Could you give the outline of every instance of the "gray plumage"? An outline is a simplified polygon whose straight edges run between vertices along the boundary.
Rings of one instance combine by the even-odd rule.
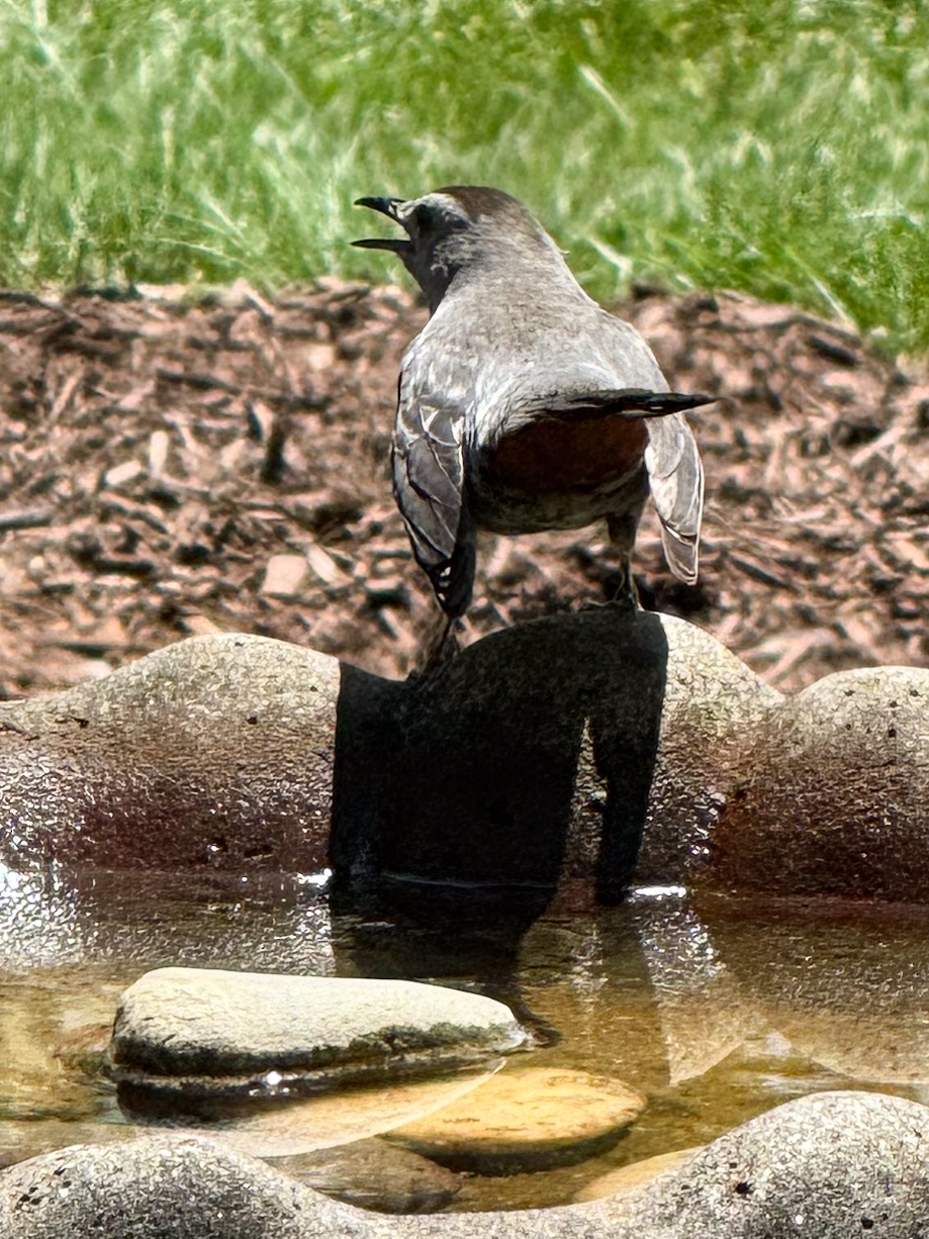
[[[650,489],[660,519],[664,550],[672,571],[686,583],[696,581],[704,477],[697,447],[682,412],[714,398],[670,392],[650,349],[634,327],[601,309],[579,286],[553,241],[518,201],[496,189],[452,186],[413,200],[366,198],[358,202],[386,214],[403,226],[407,238],[363,241],[354,244],[397,252],[426,295],[432,316],[403,356],[393,448],[394,489],[418,562],[428,575],[441,605],[451,620],[463,614],[470,601],[475,565],[475,533],[480,528],[507,534],[582,527],[604,516],[619,554],[627,592],[633,592],[629,561],[637,524]]]

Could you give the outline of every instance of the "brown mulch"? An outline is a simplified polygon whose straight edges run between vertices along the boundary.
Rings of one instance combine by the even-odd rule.
[[[413,560],[388,485],[388,452],[399,355],[425,316],[401,290],[324,281],[270,303],[242,284],[213,299],[187,302],[181,289],[148,289],[134,299],[75,294],[56,300],[0,293],[0,687],[8,694],[56,688],[99,674],[184,636],[239,629],[303,643],[388,675],[405,675],[434,612],[428,588]],[[728,294],[682,298],[644,294],[624,309],[654,346],[673,386],[721,393],[723,399],[692,417],[707,469],[707,498],[701,581],[694,589],[676,583],[665,569],[653,514],[642,523],[635,562],[645,602],[703,624],[778,688],[795,689],[834,669],[882,663],[929,664],[925,618],[929,596],[929,376],[903,371],[853,334],[793,309]],[[607,594],[615,576],[603,529],[595,526],[579,533],[485,540],[466,638]]]

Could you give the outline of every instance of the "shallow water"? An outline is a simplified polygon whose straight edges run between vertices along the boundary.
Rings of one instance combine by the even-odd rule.
[[[472,988],[507,1002],[535,1034],[541,1048],[519,1058],[518,1067],[558,1067],[623,1081],[644,1094],[648,1103],[631,1125],[595,1147],[568,1147],[541,1170],[529,1163],[462,1174],[454,1210],[561,1204],[602,1173],[666,1151],[702,1144],[767,1108],[809,1091],[868,1087],[929,1101],[929,918],[924,909],[820,902],[741,902],[719,898],[690,901],[680,890],[639,892],[622,905],[590,911],[536,911],[526,893],[502,892],[493,900],[448,900],[425,890],[406,893],[406,912],[342,905],[317,877],[186,877],[54,870],[37,875],[0,874],[0,1160],[5,1164],[62,1145],[131,1134],[100,1062],[119,993],[148,967],[179,964],[330,975],[406,977]],[[366,1098],[358,1094],[322,1104],[310,1114],[317,1144],[345,1142]],[[418,1086],[392,1095],[361,1122],[356,1137],[404,1112],[427,1112],[441,1102],[441,1086]]]

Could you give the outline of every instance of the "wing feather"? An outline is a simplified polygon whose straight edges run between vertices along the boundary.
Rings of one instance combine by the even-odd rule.
[[[431,368],[418,365],[415,353],[402,367],[392,457],[394,492],[409,534],[415,559],[428,575],[442,607],[451,616],[463,614],[470,600],[474,570],[474,542],[465,502],[463,435],[467,410],[458,385],[451,381],[441,385],[431,381]]]
[[[698,572],[699,540],[703,506],[704,482],[703,468],[694,436],[682,414],[646,420],[649,439],[645,459],[653,499],[660,521],[663,547],[671,570],[680,579],[691,585],[696,582]]]
[[[649,346],[633,326],[601,310],[597,339],[603,342],[596,361],[605,366],[611,363],[617,388],[637,388],[656,393],[654,409],[660,414],[671,409],[667,415],[649,416],[645,419],[649,440],[644,457],[653,499],[660,520],[662,541],[666,557],[673,573],[688,584],[695,583],[698,575],[699,544],[704,492],[704,475],[697,445],[682,410],[710,402],[714,398],[700,395],[689,398],[668,391],[668,385]]]

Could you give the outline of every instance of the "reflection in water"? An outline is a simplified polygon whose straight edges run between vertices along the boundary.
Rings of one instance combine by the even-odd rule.
[[[359,1088],[294,1100],[279,1099],[252,1106],[217,1103],[185,1106],[183,1115],[169,1114],[142,1090],[120,1087],[117,1093],[119,1108],[126,1121],[141,1128],[166,1128],[178,1134],[218,1137],[245,1154],[264,1157],[292,1156],[314,1150],[338,1147],[424,1118],[445,1107],[486,1081],[502,1066],[502,1060],[495,1060],[479,1071],[460,1072],[425,1081],[400,1082],[376,1088]]]
[[[108,961],[155,967],[160,963],[330,975],[334,968],[329,911],[325,896],[326,874],[294,875],[263,873],[232,875],[208,872],[201,875],[76,870],[50,863],[42,872],[19,873],[0,864],[0,971],[43,968]]]
[[[178,964],[329,975],[411,978],[469,988],[506,1002],[534,1032],[539,1048],[518,1063],[622,1081],[646,1096],[647,1104],[612,1150],[576,1165],[491,1180],[477,1176],[464,1180],[455,1208],[516,1207],[565,1201],[598,1174],[669,1150],[702,1143],[765,1109],[804,1092],[837,1087],[879,1088],[923,1099],[929,1089],[929,927],[922,912],[837,904],[743,903],[704,897],[694,904],[680,889],[640,890],[625,904],[584,913],[538,910],[533,892],[451,898],[405,889],[401,906],[345,904],[315,879],[252,877],[245,883],[207,873],[198,878],[49,871],[38,874],[0,874],[0,1162],[75,1141],[114,1138],[129,1130],[99,1066],[120,991],[148,967]],[[334,1144],[397,1125],[402,1100],[399,1087],[328,1098],[332,1113],[324,1123],[308,1109],[250,1116],[234,1132],[239,1147],[256,1152],[306,1145],[309,1119],[314,1141]]]
[[[634,914],[642,949],[655,994],[671,1085],[703,1075],[745,1042],[758,1028],[758,1020],[750,1004],[745,1003],[726,965],[719,956],[707,927],[681,898],[663,894],[658,899],[646,900],[634,900]]]
[[[776,911],[711,900],[706,911],[718,949],[725,959],[744,1009],[754,1009],[760,1027],[777,1032],[791,1044],[795,1052],[825,1068],[855,1080],[887,1085],[929,1083],[929,930],[924,909],[824,902]]]

